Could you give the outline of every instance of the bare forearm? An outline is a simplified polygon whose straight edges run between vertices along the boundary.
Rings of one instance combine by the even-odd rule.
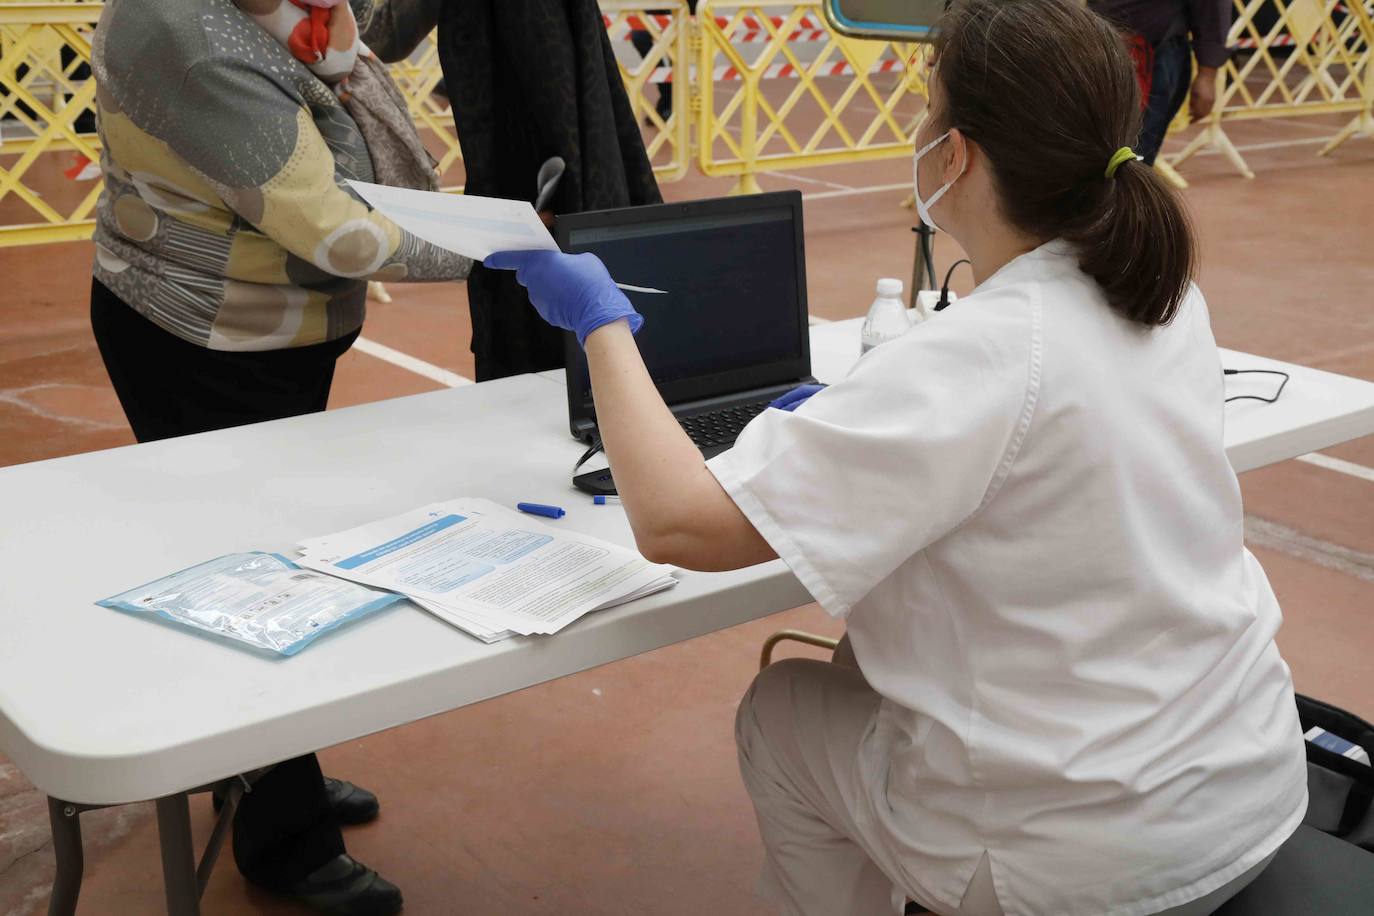
[[[669,482],[685,483],[698,474],[708,474],[700,453],[675,420],[652,383],[626,322],[615,322],[588,336],[587,351],[601,437],[614,469],[617,487],[637,538],[648,541],[677,508],[675,494],[668,487]]]
[[[619,320],[589,334],[586,347],[601,436],[614,471],[617,487],[641,550],[651,559],[695,569],[734,569],[773,559],[775,554],[731,500],[707,468],[699,450],[685,434],[655,389],[627,324]]]
[[[531,303],[548,323],[575,332],[587,356],[601,436],[640,552],[650,560],[698,570],[728,570],[756,564],[776,557],[771,548],[718,482],[662,400],[640,356],[633,334],[644,322],[595,255],[538,250],[495,252],[483,261],[489,269],[516,271],[516,280],[528,290]]]

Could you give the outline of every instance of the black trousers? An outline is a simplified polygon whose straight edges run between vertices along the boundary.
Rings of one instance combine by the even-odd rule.
[[[339,340],[303,347],[259,352],[216,351],[187,342],[147,320],[98,281],[93,281],[91,304],[92,329],[112,384],[139,443],[318,412],[326,407],[337,358],[350,348],[358,332]]]
[[[217,352],[186,342],[145,319],[98,281],[92,287],[91,318],[95,339],[119,400],[138,440],[144,442],[321,411],[325,408],[337,357],[347,350],[357,333],[338,341],[295,349],[260,352]],[[330,811],[318,759],[312,754],[281,763],[262,776],[244,796],[234,821],[233,850],[239,869],[250,881],[273,890],[284,890],[345,851],[342,834]]]

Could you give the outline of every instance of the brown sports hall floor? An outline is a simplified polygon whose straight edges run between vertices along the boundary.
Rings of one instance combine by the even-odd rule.
[[[752,814],[737,775],[731,729],[734,705],[755,671],[760,641],[784,625],[834,633],[835,625],[808,606],[323,751],[327,771],[372,787],[384,802],[381,819],[347,834],[351,852],[403,887],[410,914],[747,914],[763,912],[752,894],[760,850]],[[1238,178],[1221,156],[1202,155],[1184,168],[1203,246],[1201,279],[1221,345],[1374,380],[1374,141],[1356,139],[1325,159],[1315,156],[1331,122],[1297,119],[1242,125],[1232,131],[1259,177]],[[1287,618],[1279,640],[1301,690],[1374,716],[1374,470],[1373,437],[1326,452],[1356,466],[1351,474],[1293,460],[1242,475],[1252,545],[1276,587]],[[125,445],[133,441],[98,357],[87,322],[90,244],[0,249],[0,466]],[[763,175],[765,189],[799,188],[805,193],[810,304],[817,317],[839,319],[863,313],[878,276],[910,274],[912,212],[899,206],[911,170],[906,160]],[[88,815],[86,914],[143,914],[163,911],[156,832],[149,805]],[[366,338],[464,377],[473,375],[465,294],[460,284],[391,286],[394,303],[370,307]],[[0,916],[42,912],[53,868],[43,800],[11,765],[0,759]],[[340,361],[331,409],[439,388],[430,378],[355,350]],[[256,893],[223,861],[206,894],[206,914],[305,912]],[[731,183],[694,174],[662,189],[673,200],[725,194]],[[193,806],[198,837],[210,828],[209,801]],[[952,264],[956,246],[940,238],[939,263]],[[73,193],[53,177],[53,198]],[[17,218],[0,204],[0,223]],[[966,273],[953,286],[967,292]]]

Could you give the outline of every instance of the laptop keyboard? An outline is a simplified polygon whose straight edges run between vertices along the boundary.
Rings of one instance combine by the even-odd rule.
[[[695,444],[700,448],[732,445],[740,432],[751,420],[764,410],[773,399],[769,398],[678,418],[680,424]]]

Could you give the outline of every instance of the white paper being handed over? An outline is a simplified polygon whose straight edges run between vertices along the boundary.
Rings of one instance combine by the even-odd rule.
[[[530,202],[397,188],[350,180],[349,185],[372,207],[410,233],[439,247],[479,261],[496,251],[511,250],[559,250],[556,244]]]
[[[441,616],[444,608],[455,612],[449,621],[462,628],[465,617],[492,635],[506,631],[524,635],[554,633],[585,614],[675,585],[669,568],[649,563],[635,552],[587,536],[549,526],[484,499],[459,499],[426,506],[344,532],[301,542],[300,566],[404,594]]]
[[[543,250],[558,251],[558,246],[531,204],[523,201],[396,188],[350,180],[349,184],[370,206],[410,233],[439,247],[479,261],[498,251]],[[667,294],[659,288],[618,283],[617,287],[630,292],[653,294]]]

